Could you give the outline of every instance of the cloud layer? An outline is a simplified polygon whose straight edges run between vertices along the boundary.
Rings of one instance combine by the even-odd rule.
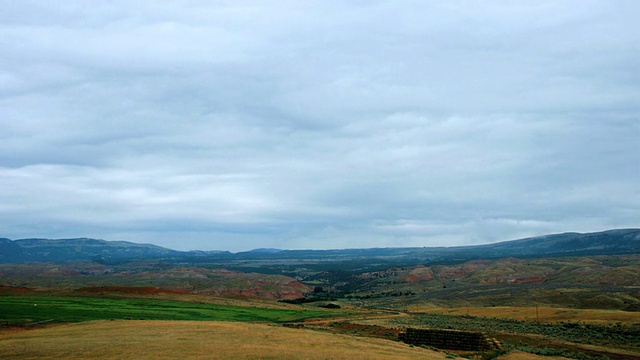
[[[91,6],[77,0],[54,6],[28,1],[6,3],[0,15],[0,234],[11,238],[86,236],[154,243],[178,249],[323,248],[454,245],[483,243],[560,231],[590,231],[620,227],[637,227],[640,216],[640,52],[640,6],[633,1],[417,2],[371,1],[241,1],[156,2],[153,6],[114,0]]]

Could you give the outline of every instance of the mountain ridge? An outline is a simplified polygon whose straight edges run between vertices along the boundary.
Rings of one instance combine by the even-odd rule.
[[[569,232],[531,237],[488,244],[468,246],[436,247],[406,247],[318,250],[286,250],[262,248],[244,252],[233,253],[226,251],[179,251],[151,244],[142,244],[124,241],[111,241],[89,238],[52,239],[40,238],[30,238],[13,240],[6,238],[0,238],[0,263],[11,263],[53,261],[116,261],[165,259],[178,261],[197,262],[206,259],[275,259],[342,258],[346,259],[365,258],[382,258],[428,260],[433,262],[442,261],[462,261],[483,258],[547,256],[590,255],[610,255],[640,253],[640,229],[630,228],[628,229],[614,229],[597,232],[585,233]]]

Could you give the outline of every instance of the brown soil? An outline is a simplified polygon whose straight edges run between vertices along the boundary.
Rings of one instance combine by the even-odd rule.
[[[170,294],[184,294],[187,292],[183,290],[165,289],[153,287],[136,287],[114,286],[100,286],[98,287],[84,287],[76,290],[76,292],[83,293],[90,293],[102,295],[106,293],[118,293],[125,294],[146,295],[163,294],[161,293]]]
[[[21,286],[12,286],[0,285],[0,294],[7,295],[23,295],[32,292],[33,290],[29,288]]]
[[[336,333],[353,335],[387,339],[392,340],[398,340],[399,329],[390,328],[374,325],[365,325],[346,322],[336,322],[329,324],[328,329],[333,332]]]

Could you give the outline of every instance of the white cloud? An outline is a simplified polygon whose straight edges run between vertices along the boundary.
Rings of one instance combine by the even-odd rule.
[[[256,247],[308,248],[431,245],[481,243],[559,231],[581,231],[637,226],[640,176],[639,111],[637,20],[640,9],[634,2],[573,1],[406,3],[388,2],[205,2],[155,3],[153,7],[117,1],[92,6],[72,1],[53,6],[35,2],[8,3],[0,17],[0,212],[5,237],[40,237],[91,236],[157,243],[174,248],[245,249]]]

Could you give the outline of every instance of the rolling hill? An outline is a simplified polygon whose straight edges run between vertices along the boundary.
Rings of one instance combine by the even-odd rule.
[[[13,263],[47,261],[89,261],[108,262],[129,261],[139,259],[149,260],[160,259],[177,262],[196,263],[235,260],[282,260],[293,259],[347,261],[358,259],[379,259],[394,263],[414,263],[461,262],[474,259],[487,259],[511,257],[576,256],[589,255],[615,255],[640,253],[640,229],[618,229],[592,233],[568,233],[548,235],[476,246],[405,248],[346,249],[338,250],[288,250],[258,249],[253,251],[234,253],[223,251],[177,251],[150,244],[140,244],[123,241],[109,241],[85,238],[65,239],[26,239],[12,240],[0,237],[0,263]]]

